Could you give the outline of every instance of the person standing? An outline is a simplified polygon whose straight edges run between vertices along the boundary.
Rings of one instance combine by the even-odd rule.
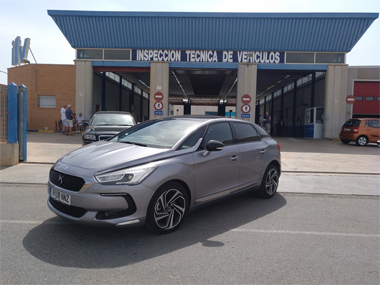
[[[65,134],[66,132],[66,104],[63,104],[61,109],[60,111],[61,115],[62,127],[62,134]]]
[[[66,114],[66,135],[74,135],[71,132],[73,125],[73,111],[71,109],[71,104],[67,105]]]
[[[80,130],[83,124],[84,119],[81,112],[80,114],[79,112],[79,116],[77,116],[76,121],[77,123],[76,128],[76,132],[79,133],[80,133]]]
[[[269,116],[269,112],[266,112],[264,118],[264,124],[265,130],[266,130],[268,134],[270,134],[271,128],[271,116]]]

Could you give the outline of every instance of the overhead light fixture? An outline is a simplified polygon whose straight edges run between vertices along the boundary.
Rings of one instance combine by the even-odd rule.
[[[141,80],[139,80],[139,82],[149,89],[150,89],[150,86],[149,86],[144,82]]]
[[[188,97],[185,91],[176,75],[174,71],[172,69],[171,71],[177,82],[182,91],[185,96],[185,97],[189,98]]]
[[[238,79],[237,76],[234,82],[230,88],[224,99],[226,99],[227,98],[234,87]]]

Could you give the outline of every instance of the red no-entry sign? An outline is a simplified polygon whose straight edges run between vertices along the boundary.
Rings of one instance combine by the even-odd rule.
[[[241,99],[243,104],[249,104],[251,101],[251,96],[247,94],[243,95]]]
[[[162,93],[158,91],[158,93],[157,91],[154,95],[154,99],[157,101],[162,101],[163,99],[163,94]]]
[[[348,95],[346,98],[346,102],[349,104],[354,104],[355,100],[355,99],[354,95]]]

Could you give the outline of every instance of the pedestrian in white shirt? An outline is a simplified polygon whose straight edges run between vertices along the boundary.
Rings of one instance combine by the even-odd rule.
[[[61,109],[60,111],[61,115],[62,127],[62,134],[65,134],[66,132],[66,104],[63,104]]]

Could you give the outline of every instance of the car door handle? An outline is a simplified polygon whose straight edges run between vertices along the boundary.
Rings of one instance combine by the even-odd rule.
[[[266,150],[262,150],[261,149],[260,154],[265,154]]]
[[[234,161],[239,157],[235,155],[231,157],[230,160]]]

